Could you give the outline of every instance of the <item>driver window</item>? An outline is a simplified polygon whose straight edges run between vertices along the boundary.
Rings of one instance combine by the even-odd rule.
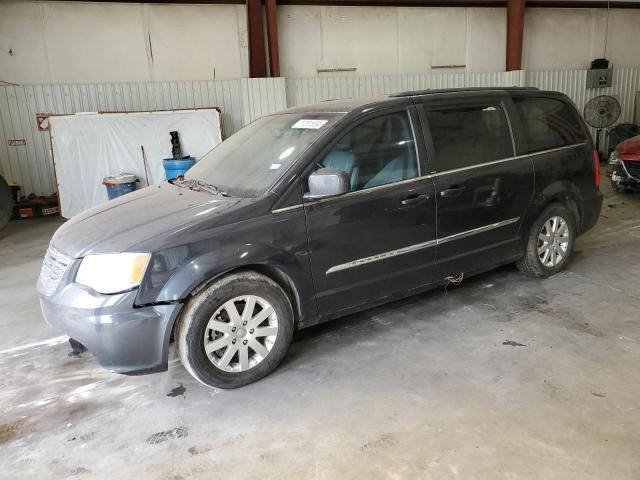
[[[356,126],[342,137],[317,165],[321,168],[333,168],[345,171],[351,176],[351,191],[356,191],[413,178],[418,176],[416,148],[407,112],[395,112],[370,119]]]

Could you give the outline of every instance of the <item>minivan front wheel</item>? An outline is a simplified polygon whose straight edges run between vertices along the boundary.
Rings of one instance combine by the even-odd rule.
[[[236,388],[253,382],[265,376],[275,369],[285,356],[293,335],[293,313],[290,302],[280,286],[267,277],[254,272],[241,272],[223,277],[192,298],[179,318],[175,335],[178,352],[182,363],[192,376],[205,385],[222,388]]]
[[[533,224],[528,237],[524,257],[516,263],[518,268],[529,275],[537,277],[549,277],[559,272],[565,267],[572,252],[576,234],[575,219],[571,211],[563,205],[554,203],[548,206]]]

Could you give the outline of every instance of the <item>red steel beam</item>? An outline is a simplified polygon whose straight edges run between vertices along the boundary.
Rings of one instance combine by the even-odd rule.
[[[507,27],[506,50],[506,71],[521,70],[522,66],[522,52],[523,42],[524,22],[525,0],[507,0]]]
[[[280,77],[279,49],[278,42],[277,15],[276,8],[276,0],[265,0],[266,25],[267,29],[267,45],[270,69],[270,73],[272,77]]]
[[[267,69],[264,32],[263,23],[262,7],[261,0],[246,0],[247,19],[249,58],[249,76],[252,78],[267,76]]]

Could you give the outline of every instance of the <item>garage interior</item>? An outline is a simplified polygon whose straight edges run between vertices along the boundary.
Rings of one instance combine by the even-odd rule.
[[[13,1],[0,3],[0,175],[15,194],[11,220],[0,234],[0,478],[257,478],[618,479],[640,479],[640,369],[640,250],[640,195],[616,187],[608,160],[617,145],[640,131],[640,1],[560,0],[350,1],[246,0],[218,2],[147,2]],[[102,178],[89,187],[98,197],[72,197],[72,187],[84,191],[90,160],[75,158],[76,178],[55,161],[72,122],[136,112],[199,115],[205,131],[213,121],[215,134],[201,145],[189,139],[191,124],[179,127],[184,150],[195,159],[257,118],[289,108],[336,99],[360,98],[412,90],[465,87],[533,87],[567,93],[587,122],[599,149],[604,204],[597,226],[577,239],[571,261],[564,271],[547,279],[531,279],[510,264],[450,285],[296,332],[290,350],[279,368],[264,379],[233,391],[207,387],[190,377],[172,348],[167,372],[136,376],[119,375],[102,368],[89,352],[72,352],[66,335],[50,327],[43,318],[35,285],[53,232],[78,213],[76,199],[83,200],[81,211],[108,200]],[[158,150],[136,147],[138,187],[162,181],[162,157],[175,148],[167,128],[159,135]],[[105,127],[97,135],[116,135],[117,128]]]

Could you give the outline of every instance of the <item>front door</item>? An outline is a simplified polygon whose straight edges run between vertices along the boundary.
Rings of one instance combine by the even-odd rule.
[[[533,165],[529,158],[515,158],[512,136],[506,114],[508,98],[499,96],[489,96],[454,104],[424,104],[419,106],[429,149],[430,172],[434,181],[437,198],[437,273],[439,278],[453,277],[458,279],[467,272],[471,273],[496,265],[517,254],[521,244],[518,239],[522,217],[533,195],[534,180]]]
[[[435,278],[435,207],[433,183],[430,178],[421,177],[418,152],[408,111],[403,109],[369,116],[345,133],[317,162],[318,166],[336,168],[349,172],[351,179],[351,191],[338,197],[305,202],[311,266],[320,316],[327,316],[410,289],[433,282]]]

